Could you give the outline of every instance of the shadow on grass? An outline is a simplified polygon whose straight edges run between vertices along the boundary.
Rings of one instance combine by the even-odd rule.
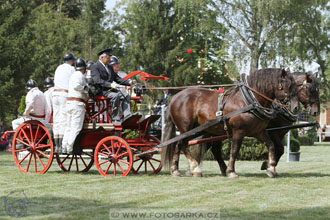
[[[242,210],[234,208],[232,209],[221,209],[220,212],[221,219],[238,219],[253,220],[257,219],[259,220],[268,219],[266,220],[273,219],[284,219],[289,220],[306,219],[325,219],[323,220],[329,219],[330,211],[329,207],[315,206],[317,207],[294,208],[287,210],[282,209],[278,211],[274,211],[266,210],[258,212],[251,211],[244,209]]]
[[[121,208],[137,207],[139,202],[111,203],[103,203],[97,200],[87,199],[83,199],[75,198],[75,195],[72,195],[72,198],[64,197],[65,198],[57,197],[28,197],[26,205],[19,203],[19,198],[15,198],[4,196],[0,196],[0,204],[5,208],[0,210],[0,219],[9,219],[23,208],[27,211],[21,217],[27,218],[38,219],[105,219],[109,219],[109,210],[115,210]],[[6,202],[7,206],[4,206]]]
[[[279,173],[279,175],[275,178],[294,178],[311,177],[330,177],[330,174],[318,173],[290,173],[282,172],[284,173]],[[238,177],[245,177],[262,178],[269,178],[266,173],[267,172],[262,172],[260,173],[236,173],[240,176]],[[203,177],[201,178],[216,177],[221,177],[228,178],[224,176],[223,176],[219,173],[220,174],[212,173],[203,173]]]
[[[73,194],[72,197],[55,197],[50,196],[46,197],[32,197],[28,198],[27,212],[25,218],[34,219],[104,219],[109,219],[109,213],[112,211],[117,212],[121,209],[127,209],[128,213],[132,207],[132,212],[138,212],[139,210],[149,212],[164,212],[177,209],[182,209],[194,211],[194,209],[183,204],[181,207],[169,207],[164,204],[164,206],[151,207],[147,207],[140,200],[136,200],[129,202],[103,202],[93,199],[84,199],[76,198]],[[222,209],[219,207],[221,219],[252,219],[250,220],[259,219],[307,219],[327,219],[330,215],[330,211],[329,207],[318,206],[318,207],[295,208],[284,210],[282,209],[277,211],[269,210],[253,211],[249,209],[225,208]],[[5,210],[0,210],[0,219],[8,219],[10,218]],[[0,197],[1,202],[5,201],[5,197]]]

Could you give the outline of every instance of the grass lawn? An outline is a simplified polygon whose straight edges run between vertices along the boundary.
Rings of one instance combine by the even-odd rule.
[[[27,198],[26,216],[22,219],[132,219],[128,217],[109,216],[109,214],[119,211],[125,211],[138,212],[143,211],[159,213],[174,212],[202,212],[220,213],[219,215],[199,217],[194,219],[318,219],[330,219],[330,214],[330,143],[314,146],[301,146],[301,161],[287,163],[285,154],[277,167],[280,177],[273,179],[268,178],[265,172],[260,170],[261,162],[237,161],[236,170],[240,177],[236,179],[229,179],[220,175],[219,168],[215,161],[207,161],[202,164],[203,178],[186,177],[178,178],[172,178],[167,171],[162,171],[156,176],[138,176],[131,174],[126,177],[106,178],[100,175],[94,166],[88,173],[63,173],[54,161],[49,171],[45,174],[41,175],[21,173],[12,159],[12,155],[5,152],[0,152],[0,171],[1,175],[0,184],[0,219],[16,219],[7,215],[5,207],[10,201]],[[187,167],[187,161],[182,154],[181,161],[181,168],[182,174]],[[139,219],[165,219],[158,216],[149,217]],[[172,217],[168,215],[169,219],[176,219]]]

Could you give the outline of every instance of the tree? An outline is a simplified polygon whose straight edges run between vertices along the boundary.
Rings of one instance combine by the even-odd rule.
[[[104,10],[105,10],[105,0],[86,0],[83,6],[84,9],[82,13],[83,30],[84,34],[83,54],[86,60],[96,59],[96,53],[98,52],[97,48],[102,41],[105,34],[105,29],[102,22],[105,16]]]
[[[208,9],[209,1],[199,1],[195,0],[189,1],[182,0],[178,1],[160,0],[155,1],[137,0],[132,0],[128,1],[122,1],[121,4],[125,4],[126,8],[121,20],[124,21],[120,24],[122,35],[126,37],[124,43],[125,49],[124,63],[131,68],[138,69],[142,68],[145,71],[157,75],[165,75],[172,78],[172,85],[191,85],[196,83],[201,72],[201,66],[198,66],[202,58],[215,61],[216,56],[216,51],[223,49],[224,45],[223,41],[221,37],[225,31],[224,26],[217,22],[215,13]],[[187,53],[187,49],[192,49],[193,53]]]
[[[308,1],[290,0],[271,0],[267,1],[261,0],[253,0],[249,1],[241,0],[216,0],[212,1],[213,7],[219,12],[219,16],[230,30],[230,34],[229,39],[232,44],[231,50],[235,59],[239,60],[243,60],[245,64],[250,60],[250,72],[259,69],[260,58],[269,59],[261,61],[266,64],[269,60],[275,60],[277,55],[274,49],[274,44],[271,44],[271,41],[276,38],[276,34],[286,27],[289,27],[292,22],[296,12],[303,7],[308,7]]]

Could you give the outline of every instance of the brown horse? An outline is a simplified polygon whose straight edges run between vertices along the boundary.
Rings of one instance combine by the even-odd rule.
[[[309,114],[313,116],[317,116],[320,112],[320,107],[317,76],[317,73],[312,76],[307,73],[299,72],[294,72],[293,75],[296,84],[295,89],[296,96],[298,100],[307,110]],[[200,146],[205,149],[193,150],[193,157],[197,159],[198,163],[202,158],[202,154],[208,150],[211,146],[211,152],[212,152],[220,167],[221,172],[226,169],[226,165],[222,159],[221,150],[221,142],[219,141]],[[284,148],[283,141],[285,135],[290,129],[284,129],[282,130],[274,130],[268,131],[268,135],[273,142],[275,146],[275,164],[277,165],[280,159],[284,152]],[[273,128],[292,125],[296,118],[291,119],[279,112],[275,119],[270,120],[269,124],[267,128]],[[264,161],[261,167],[262,170],[266,170],[268,166],[268,161]]]
[[[175,125],[181,134],[186,132],[197,126],[212,120],[216,119],[216,113],[218,109],[218,92],[199,88],[190,88],[177,93],[172,99],[167,110],[166,116],[164,141],[171,139],[175,136]],[[235,161],[241,146],[242,141],[245,136],[257,137],[260,141],[265,142],[269,152],[269,161],[267,170],[267,174],[271,177],[276,176],[275,168],[276,164],[275,151],[274,145],[265,130],[269,122],[269,119],[263,119],[250,112],[243,112],[223,121],[216,125],[206,129],[204,132],[213,135],[228,135],[232,138],[232,142],[229,165],[225,172],[229,178],[238,177],[235,171]],[[263,69],[252,73],[248,76],[247,83],[249,87],[271,99],[276,99],[280,101],[287,101],[294,89],[294,80],[291,73],[281,69]],[[196,176],[201,174],[197,161],[191,155],[187,148],[188,138],[174,144],[168,145],[162,152],[162,161],[163,165],[170,164],[170,170],[173,176],[180,176],[178,169],[180,152],[183,151],[190,164],[190,168]],[[224,94],[222,113],[225,115],[237,110],[244,108],[246,105],[245,101],[238,87],[229,90]],[[255,100],[263,107],[269,109],[272,102],[254,92]]]
[[[299,102],[302,103],[305,108],[310,115],[315,116],[319,115],[320,111],[320,106],[318,86],[317,73],[312,76],[307,73],[299,72],[294,72],[293,74],[296,84],[296,92]],[[284,129],[282,130],[273,130],[268,132],[270,137],[274,143],[275,147],[275,154],[276,162],[277,164],[284,152],[284,147],[283,140],[285,135],[290,129]],[[272,128],[292,125],[294,123],[290,121],[280,115],[276,119],[271,120],[267,128]],[[262,170],[265,170],[267,167],[267,161],[264,161],[261,167]]]

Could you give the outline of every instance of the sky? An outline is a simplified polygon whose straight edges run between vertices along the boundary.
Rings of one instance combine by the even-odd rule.
[[[117,1],[118,0],[107,0],[106,3],[106,9],[109,10],[113,8]]]

